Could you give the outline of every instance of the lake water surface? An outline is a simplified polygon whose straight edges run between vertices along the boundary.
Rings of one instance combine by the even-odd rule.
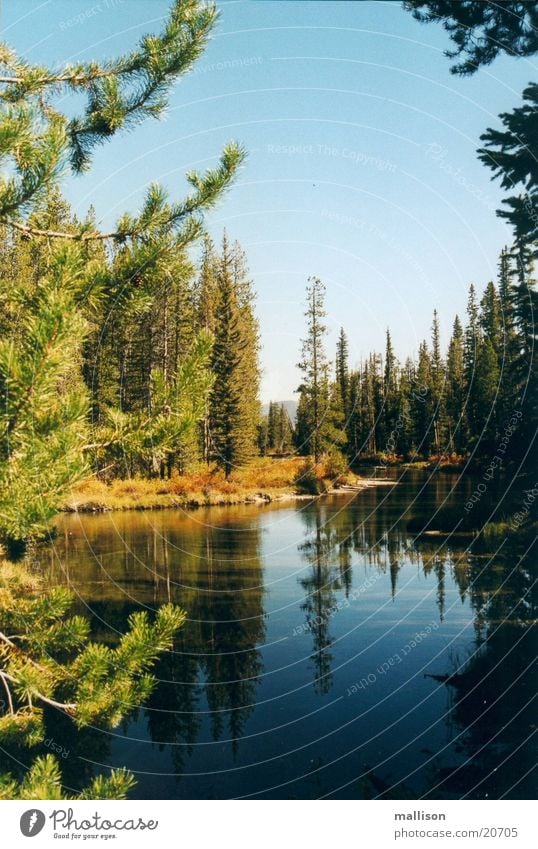
[[[71,723],[55,714],[48,718],[48,736],[68,752],[61,764],[69,787],[85,783],[92,770],[125,765],[137,776],[136,798],[501,798],[532,798],[535,790],[535,726],[532,622],[537,615],[528,563],[507,550],[469,549],[469,539],[419,538],[405,529],[411,515],[430,515],[439,504],[463,505],[473,482],[409,472],[397,485],[281,505],[63,516],[54,545],[40,553],[40,566],[51,584],[68,582],[77,597],[76,608],[92,618],[94,637],[114,643],[131,612],[173,601],[187,610],[188,621],[156,669],[159,682],[148,705],[121,728],[112,732],[94,729],[74,734]]]

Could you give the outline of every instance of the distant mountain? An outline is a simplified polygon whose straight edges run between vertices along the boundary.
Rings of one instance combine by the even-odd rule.
[[[292,422],[294,425],[297,411],[298,403],[295,399],[290,399],[292,400],[277,401],[278,404],[283,404]],[[269,408],[269,403],[262,405],[262,412],[265,416],[268,412]]]

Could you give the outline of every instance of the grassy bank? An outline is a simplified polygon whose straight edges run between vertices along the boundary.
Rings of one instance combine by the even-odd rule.
[[[452,472],[469,471],[469,456],[454,453],[433,454],[427,457],[416,454],[405,455],[390,454],[381,452],[376,454],[362,455],[354,461],[353,466],[356,470],[362,467],[377,466],[433,471]]]
[[[148,479],[140,477],[106,482],[94,477],[85,481],[74,490],[62,508],[70,512],[93,512],[113,510],[159,509],[173,507],[189,507],[259,503],[313,496],[311,487],[313,473],[317,482],[317,492],[358,489],[380,483],[349,473],[335,477],[327,474],[330,470],[322,463],[306,471],[304,458],[294,457],[266,457],[256,459],[244,467],[235,470],[226,481],[223,472],[214,467],[201,466],[188,474],[175,474],[170,480]]]
[[[471,513],[467,513],[461,507],[448,507],[437,510],[433,516],[416,516],[408,520],[407,529],[413,533],[454,537],[462,535],[473,537],[481,537],[483,541],[493,544],[503,539],[510,539],[529,544],[537,540],[538,522],[529,512],[522,516],[522,512],[510,514],[505,512],[506,508],[499,510],[499,516],[495,517],[494,505],[490,502],[486,502]]]

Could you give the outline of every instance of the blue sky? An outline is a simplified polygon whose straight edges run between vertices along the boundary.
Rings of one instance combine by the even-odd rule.
[[[494,213],[503,195],[475,154],[481,132],[498,122],[497,114],[519,104],[523,87],[535,77],[536,62],[501,58],[469,79],[452,76],[444,52],[449,38],[439,25],[421,25],[396,2],[242,2],[220,2],[221,17],[210,45],[196,67],[175,89],[165,120],[149,122],[98,150],[90,174],[65,183],[66,195],[81,215],[91,202],[106,227],[124,210],[136,210],[147,183],[159,180],[178,198],[185,190],[184,172],[194,167],[202,169],[214,163],[225,141],[237,138],[248,150],[248,159],[233,189],[207,220],[209,232],[218,240],[224,226],[245,248],[258,297],[263,347],[263,400],[291,398],[298,383],[299,340],[303,332],[304,289],[309,274],[326,281],[330,356],[340,325],[348,332],[352,365],[383,343],[387,325],[400,358],[415,353],[422,338],[429,335],[433,308],[439,309],[445,345],[455,312],[464,313],[468,283],[474,282],[480,291],[495,274],[498,252],[510,239],[510,230]],[[158,29],[169,5],[165,0],[6,0],[2,4],[2,36],[30,61],[57,65],[67,61],[113,56],[130,48],[141,34]]]

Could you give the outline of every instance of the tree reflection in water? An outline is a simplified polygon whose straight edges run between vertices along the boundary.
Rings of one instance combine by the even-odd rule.
[[[524,559],[504,545],[496,556],[477,541],[418,537],[406,528],[420,497],[420,509],[430,511],[451,493],[448,483],[436,478],[426,490],[413,480],[391,491],[370,490],[354,498],[329,497],[284,510],[237,508],[179,513],[65,518],[54,548],[40,552],[40,565],[50,583],[68,583],[80,595],[79,612],[93,615],[93,636],[113,645],[132,611],[174,600],[188,611],[188,623],[178,635],[173,651],[163,656],[156,671],[160,680],[148,704],[112,737],[94,729],[78,732],[59,714],[47,713],[47,734],[71,752],[63,765],[68,785],[74,788],[87,782],[94,764],[123,763],[140,770],[140,791],[172,797],[228,796],[228,775],[237,769],[233,793],[263,792],[287,768],[297,780],[274,797],[312,798],[332,793],[346,780],[345,797],[435,798],[532,797],[535,751],[528,741],[535,731],[533,712],[536,596],[531,553]],[[426,610],[439,623],[437,648],[432,638],[409,660],[395,700],[396,677],[384,679],[354,701],[338,700],[362,667],[351,662],[358,651],[369,650],[391,623],[396,626],[383,659],[409,639],[404,617],[427,594],[431,599]],[[400,722],[400,698],[412,710],[406,738],[392,731],[383,737],[383,726]],[[139,756],[147,752],[164,774],[148,785]],[[345,761],[333,757],[333,745],[340,744],[339,754],[353,751],[364,739],[367,749],[354,755],[346,774]],[[459,621],[469,626],[453,652],[449,647]],[[372,721],[355,724],[355,717],[372,705]],[[340,741],[327,732],[352,722]],[[302,640],[288,636],[299,621],[304,629]],[[338,716],[318,708],[332,703],[340,705]],[[286,724],[302,718],[295,739]],[[380,745],[367,746],[374,724]],[[211,770],[215,758],[215,778],[203,781],[204,769]],[[297,762],[286,753],[277,766],[280,754],[298,748]],[[288,529],[283,556],[281,521]],[[431,722],[437,722],[437,736],[426,733]],[[263,763],[268,765],[240,772],[244,765]]]

